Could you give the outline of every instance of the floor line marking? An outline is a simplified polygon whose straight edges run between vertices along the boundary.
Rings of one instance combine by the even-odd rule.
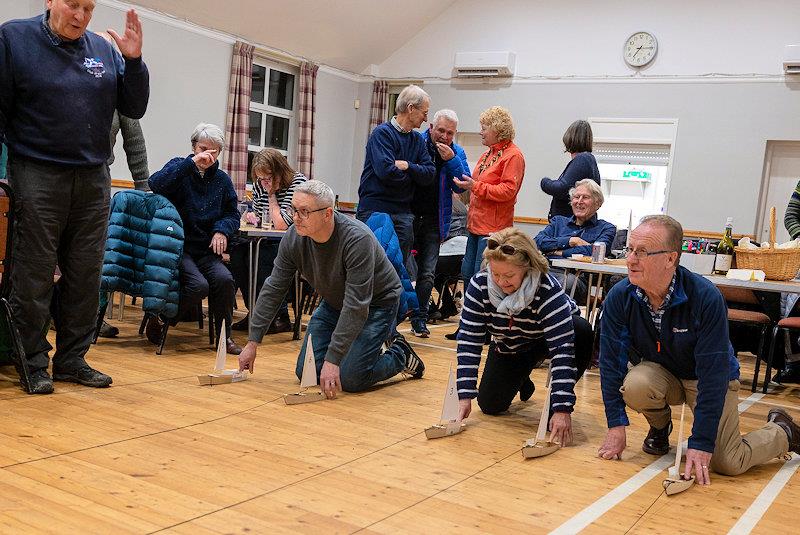
[[[674,463],[675,457],[674,449],[644,468],[623,483],[594,502],[553,530],[550,534],[571,534],[578,533],[639,489]],[[746,410],[765,394],[759,393],[752,395],[738,404],[738,409],[740,413]]]
[[[800,466],[800,456],[793,455],[792,459],[785,463],[781,467],[766,486],[756,498],[749,508],[747,509],[728,533],[731,535],[745,535],[750,533],[766,512],[788,482]]]

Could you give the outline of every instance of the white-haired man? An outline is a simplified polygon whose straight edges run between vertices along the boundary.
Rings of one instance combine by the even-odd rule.
[[[463,175],[471,176],[465,152],[454,140],[458,124],[457,114],[453,110],[443,109],[436,112],[428,130],[423,135],[428,152],[436,168],[436,179],[428,185],[419,185],[415,188],[412,204],[412,211],[414,215],[414,247],[417,252],[415,259],[417,264],[416,291],[420,307],[411,316],[412,333],[419,337],[427,337],[431,334],[427,327],[428,311],[440,245],[447,238],[452,216],[452,195],[463,191],[455,185],[454,178],[461,179]]]
[[[109,43],[88,29],[96,0],[47,0],[45,14],[33,18],[8,21],[0,27],[0,137],[9,146],[9,182],[16,195],[10,303],[20,332],[30,374],[21,384],[29,393],[46,394],[53,393],[53,380],[74,382],[93,387],[108,387],[113,379],[89,366],[85,359],[95,329],[99,297],[99,288],[110,197],[110,177],[106,163],[111,154],[109,137],[114,111],[135,119],[144,116],[149,96],[149,75],[142,59],[142,26],[134,10],[127,12],[124,34],[109,30],[122,56],[117,55]],[[50,345],[45,336],[50,319],[49,308],[56,262],[61,270],[61,315],[53,363],[53,378],[47,373]]]
[[[568,257],[574,254],[592,255],[592,243],[599,242],[605,243],[607,252],[611,252],[611,248],[616,232],[616,226],[596,216],[605,199],[599,185],[591,179],[584,179],[577,182],[569,192],[573,217],[553,216],[549,224],[534,237],[537,245],[548,259]],[[578,303],[586,299],[587,283],[578,277],[574,296]],[[568,273],[564,291],[569,292],[576,279],[573,273]],[[559,273],[563,274],[564,270],[559,268],[551,268],[551,273]]]
[[[365,224],[334,211],[334,194],[330,187],[320,181],[310,180],[297,187],[291,203],[294,222],[280,242],[272,273],[263,285],[251,314],[249,340],[239,358],[240,369],[252,371],[257,350],[297,272],[302,274],[322,297],[321,303],[310,319],[305,339],[297,361],[296,374],[301,379],[306,345],[312,337],[319,383],[327,398],[335,398],[337,391],[359,392],[403,372],[414,378],[421,378],[424,372],[424,364],[401,335],[395,334],[389,347],[384,351],[381,346],[392,334],[401,294],[401,283],[395,269],[372,232]]]
[[[408,259],[413,243],[413,215],[411,207],[415,189],[420,186],[428,186],[433,182],[436,169],[421,134],[414,130],[426,122],[431,100],[426,92],[412,84],[402,90],[396,101],[395,115],[391,120],[376,127],[371,134],[367,143],[364,166],[360,181],[357,218],[365,223],[373,212],[387,213],[391,218],[400,243],[404,262]]]

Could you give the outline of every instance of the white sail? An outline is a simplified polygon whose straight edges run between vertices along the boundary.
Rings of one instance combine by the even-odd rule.
[[[318,384],[315,359],[311,335],[309,334],[305,353],[302,377],[300,386],[303,388],[314,386]]]
[[[459,403],[458,399],[455,374],[451,363],[449,372],[447,388],[445,394],[441,418],[441,423],[454,422],[457,420],[459,413]]]
[[[548,368],[548,375],[546,380],[545,397],[543,402],[542,411],[536,437],[536,442],[543,442],[545,439],[549,423],[548,418],[550,410],[551,378],[551,370]]]
[[[226,336],[226,324],[223,318],[219,338],[218,347],[217,349],[215,367],[215,371],[221,371],[225,369],[227,353]]]
[[[681,460],[682,454],[683,429],[684,421],[686,403],[685,405],[685,401],[682,405],[680,423],[677,446],[676,447],[676,458],[674,467],[669,470],[670,475],[674,477],[679,477]]]

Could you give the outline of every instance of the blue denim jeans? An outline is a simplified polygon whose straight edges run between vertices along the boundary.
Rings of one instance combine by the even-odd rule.
[[[481,267],[483,253],[486,246],[487,236],[480,236],[469,233],[465,254],[463,258],[461,270],[465,288],[468,286],[473,275],[479,271]]]
[[[340,364],[340,378],[343,391],[356,392],[362,391],[381,381],[391,378],[405,369],[406,355],[399,347],[393,346],[381,353],[381,346],[389,337],[395,320],[398,304],[386,307],[370,306],[368,317],[361,331]],[[307,341],[309,336],[313,336],[313,342],[318,380],[331,339],[332,334],[340,318],[340,312],[330,306],[323,300],[310,319],[305,339],[301,348],[296,367],[296,376],[301,379]]]
[[[439,255],[440,240],[437,214],[428,216],[416,216],[414,223],[414,242],[417,253],[416,258],[417,269],[416,284],[415,288],[419,303],[419,310],[413,314],[412,319],[421,319],[427,322],[430,298],[434,282],[435,271]]]

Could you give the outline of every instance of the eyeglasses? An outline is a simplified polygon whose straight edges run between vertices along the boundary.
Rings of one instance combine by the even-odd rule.
[[[494,250],[499,248],[502,253],[511,256],[515,254],[517,250],[514,246],[506,244],[501,245],[496,241],[492,239],[487,239],[487,248],[490,250]],[[524,251],[519,251],[522,253]]]
[[[627,258],[632,256],[639,260],[641,260],[649,256],[674,252],[669,250],[662,250],[651,252],[644,250],[635,250],[629,247],[626,247],[622,249],[624,257]]]
[[[313,210],[299,209],[295,208],[292,204],[286,210],[288,214],[293,217],[298,217],[304,219],[308,218],[313,213],[322,211],[327,209],[329,207],[324,207]]]

